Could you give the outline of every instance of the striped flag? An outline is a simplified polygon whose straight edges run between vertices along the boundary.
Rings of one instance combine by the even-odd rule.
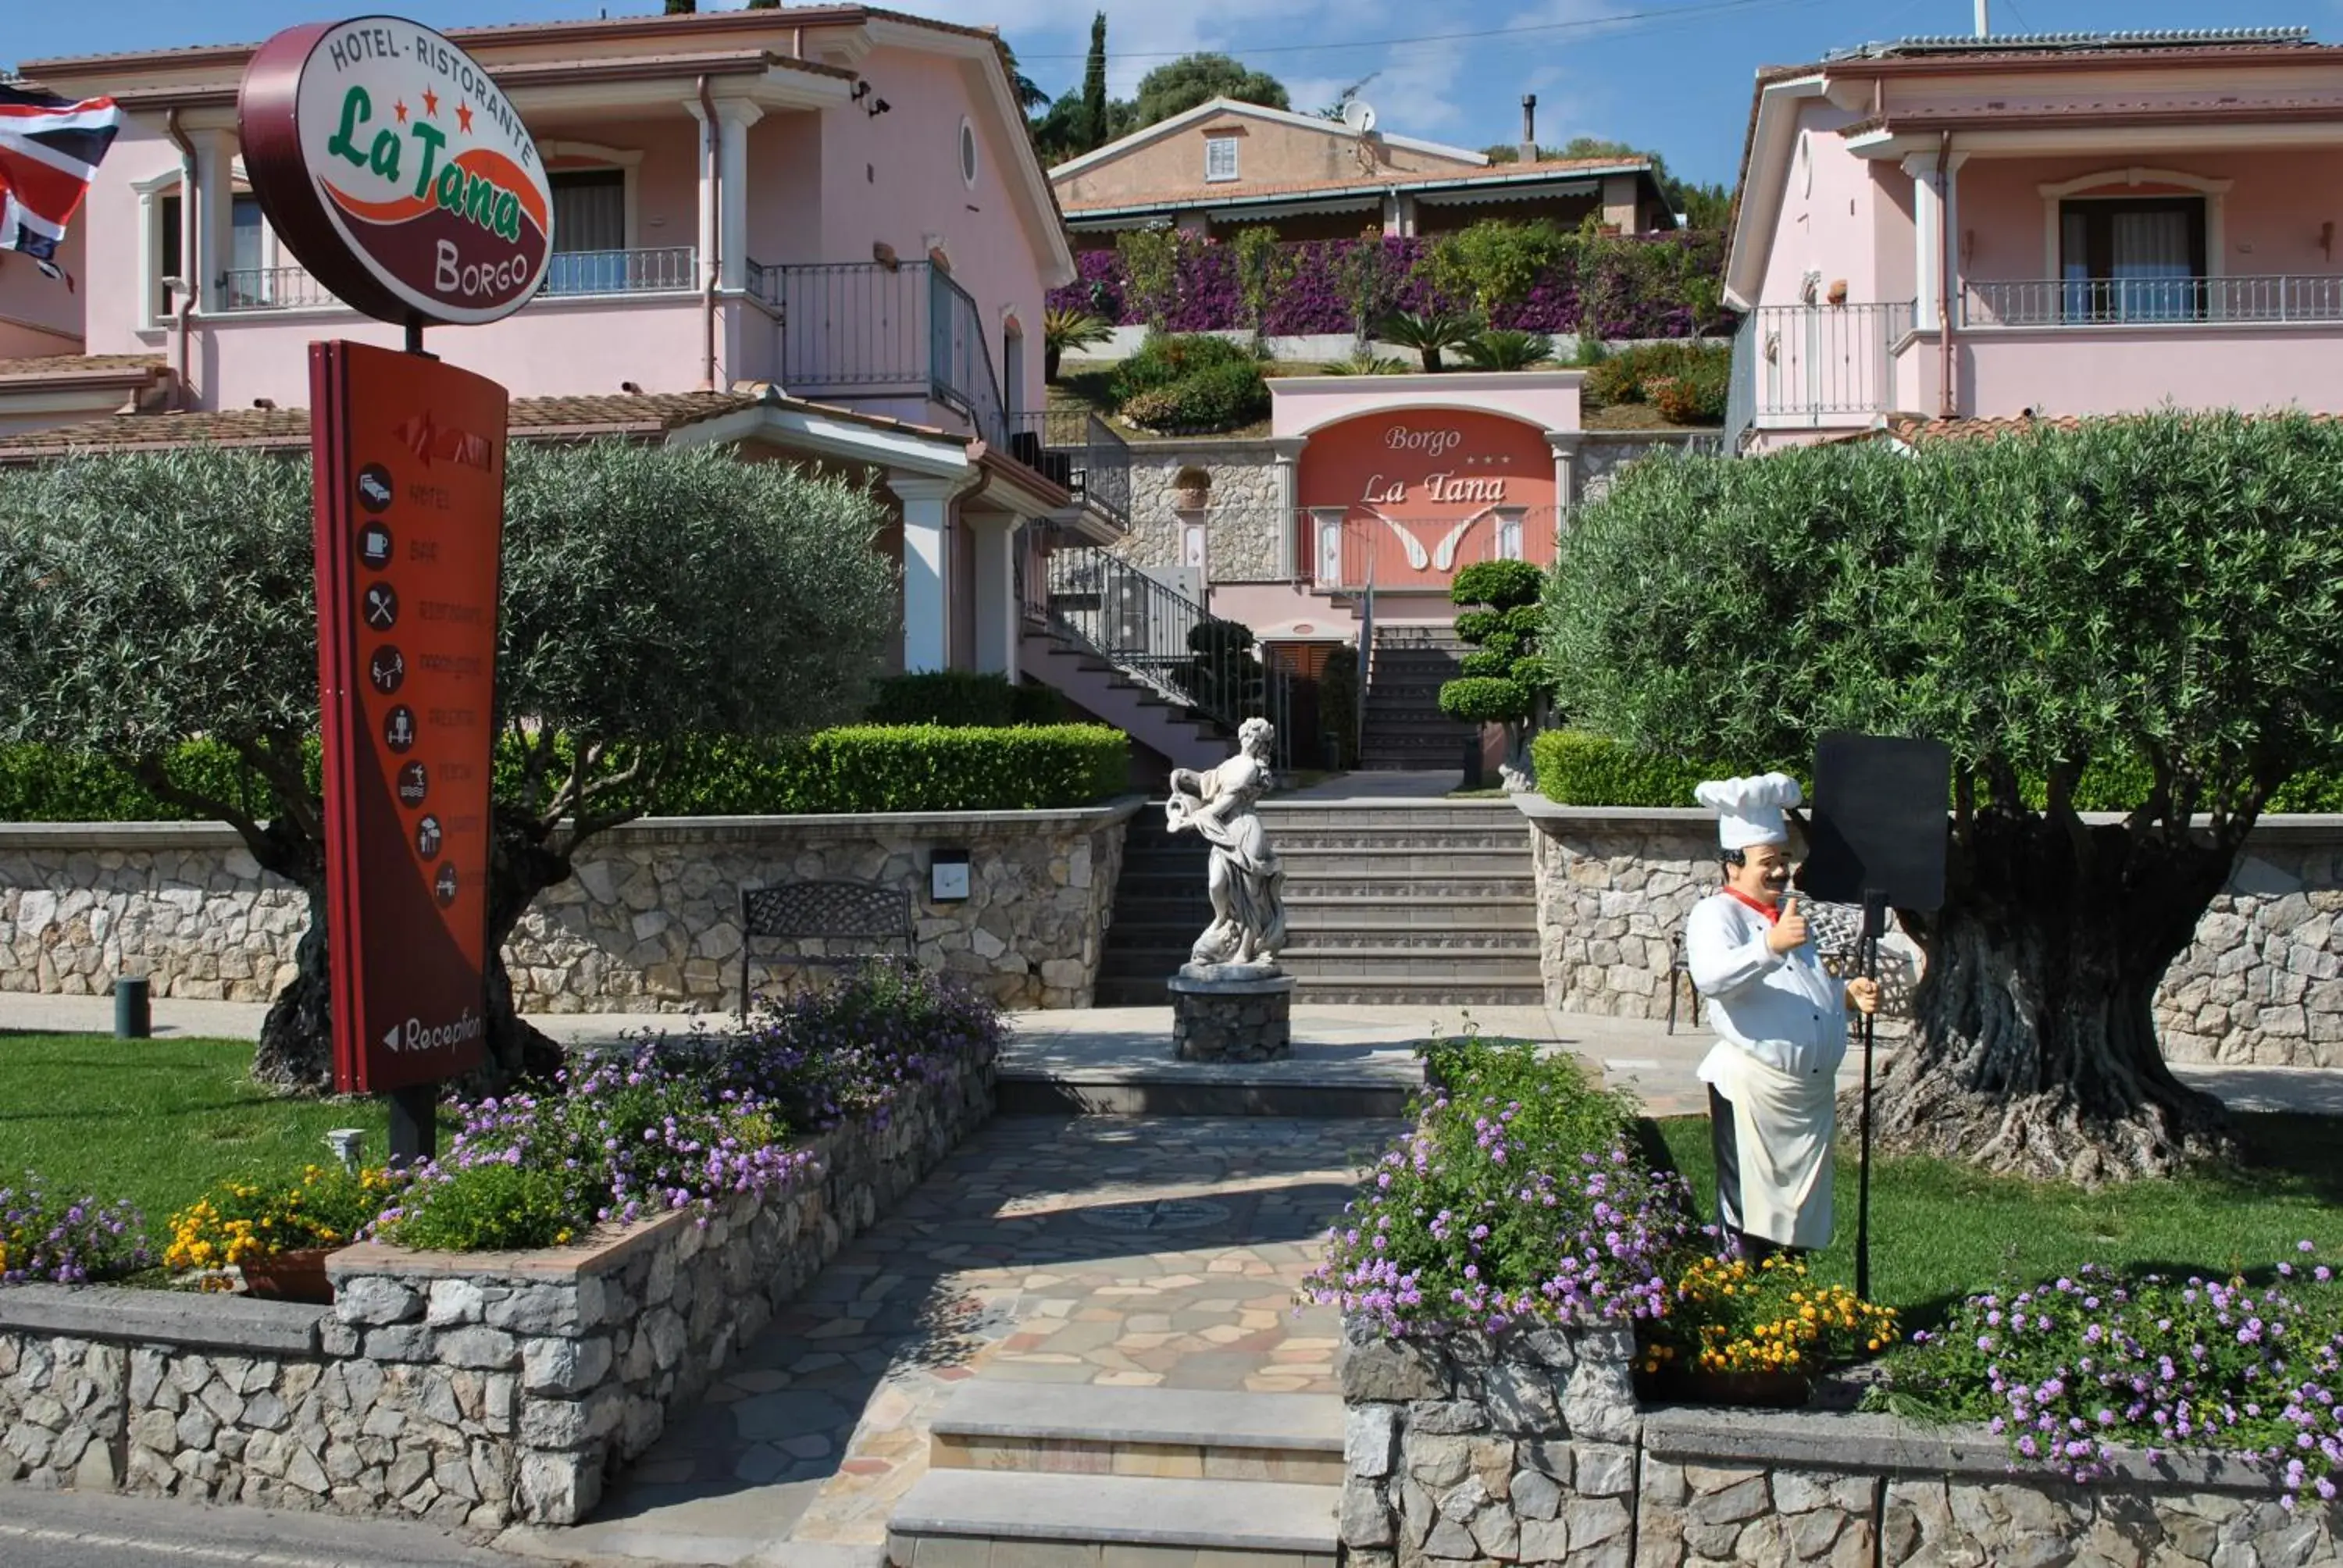
[[[63,276],[55,256],[97,168],[121,126],[122,112],[112,98],[103,96],[76,103],[16,85],[0,83],[0,250],[16,250],[29,256],[50,277]]]

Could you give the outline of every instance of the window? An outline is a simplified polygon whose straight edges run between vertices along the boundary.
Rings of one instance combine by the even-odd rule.
[[[221,295],[230,307],[267,302],[272,297],[264,246],[264,220],[257,198],[241,192],[232,197],[228,254],[218,271],[224,275]],[[176,293],[166,279],[183,278],[182,228],[182,197],[176,194],[162,197],[157,204],[161,231],[157,280],[157,317],[169,317],[176,308]]]
[[[1232,181],[1239,177],[1238,138],[1232,136],[1216,136],[1206,138],[1205,178],[1210,182]]]
[[[2063,317],[2069,321],[2149,321],[2191,319],[2204,316],[2207,262],[2206,203],[2200,196],[2066,200],[2060,206],[2060,271]]]
[[[618,169],[548,172],[554,223],[554,257],[548,266],[546,290],[556,295],[620,292],[628,286],[625,221],[625,173]]]
[[[958,148],[960,175],[965,184],[972,190],[977,184],[980,171],[978,141],[973,126],[970,120],[963,116],[960,123]]]

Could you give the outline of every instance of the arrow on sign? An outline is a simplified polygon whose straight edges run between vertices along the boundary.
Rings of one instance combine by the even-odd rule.
[[[398,1026],[395,1026],[386,1033],[383,1043],[387,1050],[397,1051],[399,1047],[399,1037],[400,1031]]]

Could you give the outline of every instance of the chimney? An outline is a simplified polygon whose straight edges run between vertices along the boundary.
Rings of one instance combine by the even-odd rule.
[[[1537,99],[1534,93],[1522,97],[1522,138],[1518,149],[1519,158],[1525,163],[1536,161],[1538,156],[1534,124],[1535,110]]]

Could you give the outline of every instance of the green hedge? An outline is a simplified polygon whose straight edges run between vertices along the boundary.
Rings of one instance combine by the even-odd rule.
[[[1123,792],[1128,780],[1129,740],[1122,733],[1101,726],[1031,724],[1010,727],[911,725],[845,727],[791,742],[718,739],[702,742],[685,750],[663,783],[659,810],[665,816],[796,814],[968,809],[1048,809],[1094,804]],[[119,821],[188,819],[196,814],[159,800],[123,769],[102,759],[34,746],[0,747],[0,821]],[[215,743],[196,743],[181,749],[167,764],[173,776],[191,788],[242,798],[257,816],[269,814],[265,796],[250,787],[233,754]],[[505,754],[497,764],[500,780],[509,781],[517,759]]]
[[[1045,686],[1011,684],[1003,675],[955,671],[925,672],[888,678],[878,682],[866,721],[874,725],[932,725],[986,728],[1065,723],[1067,706],[1058,692]]]
[[[1803,762],[1785,765],[1690,761],[1644,751],[1608,739],[1574,731],[1550,729],[1534,738],[1533,755],[1540,789],[1550,799],[1572,805],[1660,808],[1694,806],[1693,790],[1701,781],[1781,768],[1811,791],[1811,769]],[[2077,788],[2077,807],[2082,810],[2127,811],[2138,805],[2149,782],[2145,769],[2137,764],[2097,763],[2086,771]],[[2267,810],[2270,813],[2343,812],[2343,774],[2305,771],[2278,789]],[[2040,786],[2029,782],[2027,796],[2038,807],[2044,795]]]

